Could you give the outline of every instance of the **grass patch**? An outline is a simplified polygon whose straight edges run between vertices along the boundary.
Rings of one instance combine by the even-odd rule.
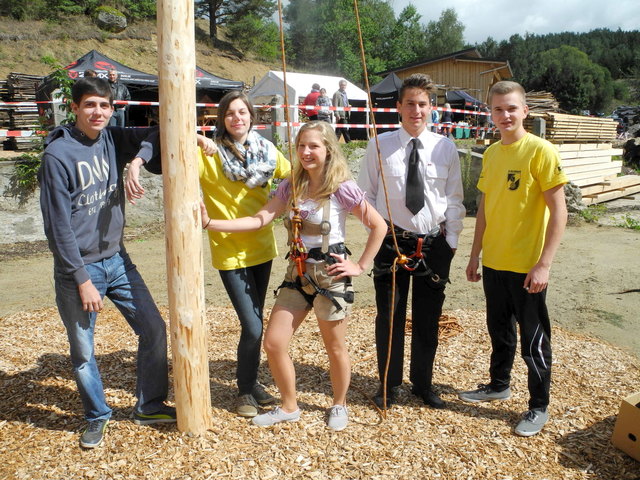
[[[579,215],[588,223],[596,223],[603,214],[607,212],[607,206],[600,204],[594,204],[596,205],[591,205],[584,209],[579,212]]]
[[[625,214],[620,220],[622,221],[615,226],[617,226],[629,229],[636,230],[640,231],[640,221],[629,214]]]

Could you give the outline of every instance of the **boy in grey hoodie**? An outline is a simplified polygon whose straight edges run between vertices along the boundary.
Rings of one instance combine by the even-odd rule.
[[[80,445],[85,448],[96,448],[102,441],[112,410],[107,404],[94,353],[94,330],[98,312],[102,310],[105,295],[111,299],[138,336],[136,403],[132,416],[136,425],[176,421],[175,409],[166,405],[168,385],[166,326],[142,278],[126,252],[123,242],[125,196],[124,192],[123,171],[128,162],[136,169],[159,155],[158,129],[107,127],[113,112],[113,101],[109,84],[101,78],[83,78],[74,83],[72,109],[77,118],[75,125],[58,127],[51,132],[46,140],[39,177],[41,191],[40,200],[46,235],[54,258],[54,275],[57,306],[68,335],[71,359],[88,426],[80,437]]]

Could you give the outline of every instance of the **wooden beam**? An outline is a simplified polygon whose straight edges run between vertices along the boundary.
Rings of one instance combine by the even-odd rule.
[[[157,4],[158,60],[160,112],[160,132],[162,153],[168,294],[175,398],[179,431],[202,435],[211,426],[211,405],[209,381],[207,342],[207,331],[204,312],[204,291],[202,245],[202,234],[199,205],[200,199],[196,144],[194,2],[189,0],[159,0]]]

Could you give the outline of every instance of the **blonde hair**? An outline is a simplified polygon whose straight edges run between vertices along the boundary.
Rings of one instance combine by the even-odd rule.
[[[339,188],[340,184],[347,180],[351,180],[351,174],[346,160],[343,154],[332,126],[328,122],[322,121],[311,121],[302,126],[296,137],[295,143],[296,153],[301,138],[304,133],[310,130],[318,131],[320,135],[327,152],[324,167],[323,178],[323,182],[319,189],[314,194],[313,199],[319,203],[327,199]],[[296,193],[299,198],[309,198],[309,176],[299,160],[294,165],[293,175]],[[290,199],[293,203],[293,194]]]
[[[518,93],[522,98],[523,105],[526,105],[526,93],[523,87],[519,83],[512,81],[499,81],[491,87],[488,94],[488,98],[487,102],[490,106],[494,95],[505,95],[514,92]]]

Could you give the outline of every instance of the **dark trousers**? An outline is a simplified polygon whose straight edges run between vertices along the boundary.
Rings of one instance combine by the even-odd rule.
[[[237,366],[236,371],[237,383],[240,395],[250,394],[257,381],[263,329],[263,311],[271,270],[272,260],[262,264],[233,270],[219,270],[223,284],[228,294],[240,321],[241,329],[240,338],[237,349]]]
[[[418,390],[428,390],[432,385],[433,365],[438,343],[438,325],[445,297],[445,283],[436,281],[431,274],[425,275],[424,268],[412,273],[400,267],[396,274],[394,315],[391,336],[391,352],[387,380],[387,389],[400,385],[402,380],[406,314],[409,285],[412,276],[412,327],[410,369],[410,380]],[[386,238],[374,261],[375,269],[374,283],[375,287],[377,311],[375,329],[379,379],[384,383],[389,341],[390,312],[392,291],[392,275],[388,268],[396,256],[391,239]],[[453,253],[444,236],[439,234],[428,246],[422,248],[427,266],[442,279],[448,278]],[[401,253],[408,255],[415,251],[417,240],[398,238]]]
[[[351,141],[349,133],[349,128],[347,127],[336,127],[335,131],[336,137],[339,141],[341,133],[343,135],[345,143],[349,143]],[[349,120],[343,119],[338,119],[336,123],[345,123]]]
[[[526,274],[507,271],[499,271],[483,266],[483,283],[487,307],[487,325],[492,345],[490,364],[491,388],[497,391],[505,390],[510,384],[510,375],[516,351],[517,343],[516,322],[520,329],[521,343],[521,355],[528,368],[528,387],[530,395],[529,408],[546,408],[549,403],[552,355],[550,339],[551,335],[550,322],[546,305],[546,289],[539,293],[529,294],[523,287]]]

